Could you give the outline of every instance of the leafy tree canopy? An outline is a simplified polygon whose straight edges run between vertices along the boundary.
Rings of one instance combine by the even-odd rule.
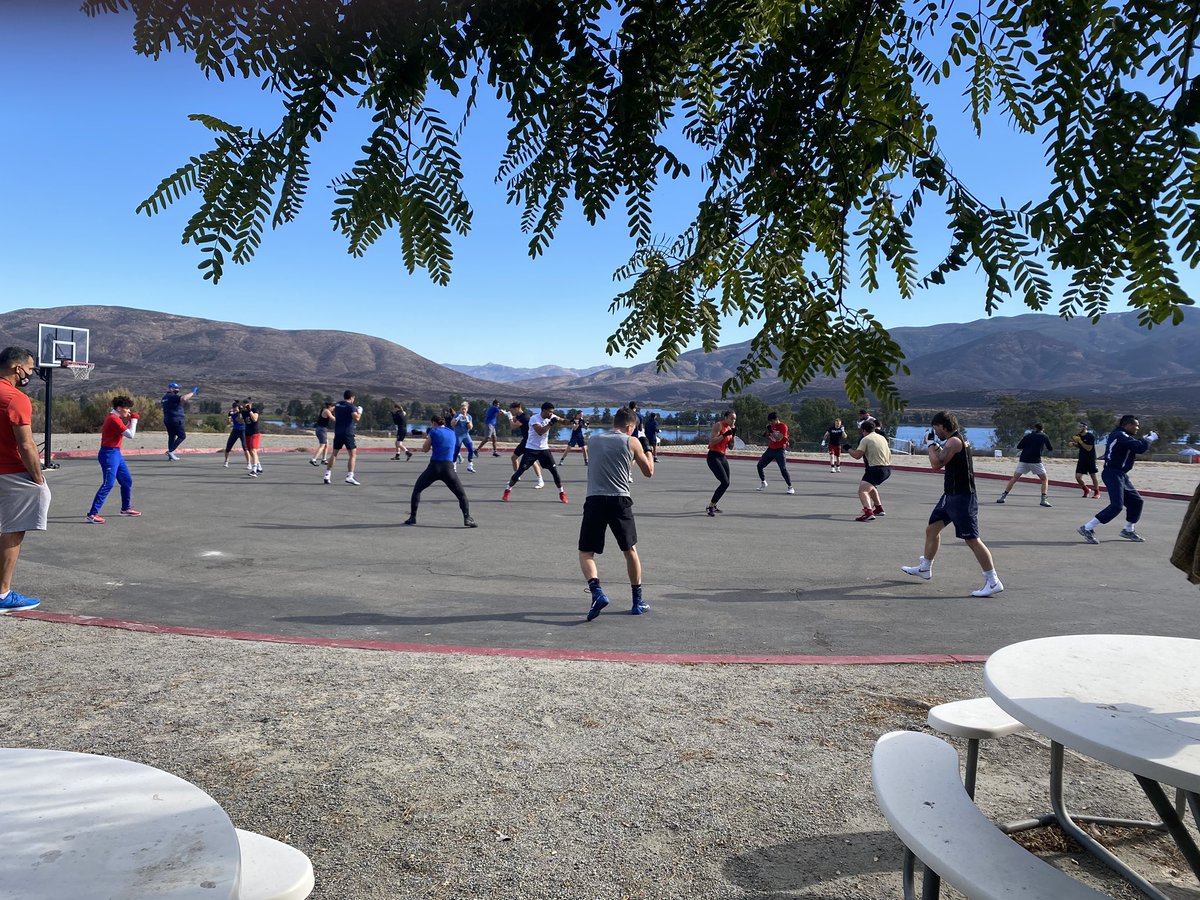
[[[472,220],[457,149],[466,121],[450,123],[433,98],[457,97],[468,117],[482,91],[508,107],[508,143],[496,169],[537,256],[552,239],[571,200],[591,223],[619,209],[638,248],[617,274],[624,287],[611,306],[623,319],[607,343],[610,353],[631,355],[654,342],[660,367],[670,366],[694,338],[715,349],[723,316],[762,325],[726,390],[736,393],[771,365],[794,387],[843,370],[848,393],[856,401],[872,391],[887,408],[900,402],[892,377],[904,369],[900,349],[871,313],[850,300],[856,289],[879,290],[884,276],[905,299],[970,265],[984,274],[986,313],[1014,294],[1031,309],[1098,318],[1119,291],[1147,325],[1179,320],[1189,299],[1176,272],[1200,258],[1199,75],[1194,72],[1200,4],[1158,0],[1107,4],[1073,0],[835,0],[624,0],[516,0],[417,4],[383,0],[85,0],[88,14],[133,9],[136,51],[151,57],[180,48],[209,76],[254,78],[283,99],[280,122],[265,130],[198,113],[192,117],[215,132],[215,144],[166,177],[139,209],[150,215],[190,194],[197,204],[182,237],[201,248],[203,277],[218,281],[227,262],[248,263],[267,229],[294,220],[307,196],[310,153],[345,103],[372,111],[374,128],[333,188],[332,221],[357,256],[390,230],[398,232],[406,265],[444,284],[450,278],[453,235],[467,233]],[[940,149],[927,95],[945,80],[965,82],[965,109],[977,132],[990,115],[1042,140],[1052,183],[1046,196],[1016,206],[978,196]],[[692,223],[678,236],[661,241],[651,233],[652,195],[659,178],[689,176],[693,158],[705,183]],[[921,214],[944,217],[947,237],[936,264],[922,270],[912,239]],[[1048,274],[1062,270],[1068,287],[1056,297]]]
[[[998,397],[992,421],[996,431],[996,447],[1013,448],[1023,435],[1038,423],[1042,424],[1045,433],[1056,450],[1062,450],[1068,447],[1071,437],[1077,433],[1080,418],[1078,401],[1069,399],[1025,401],[1011,396]],[[1109,432],[1105,429],[1098,436],[1101,440]]]

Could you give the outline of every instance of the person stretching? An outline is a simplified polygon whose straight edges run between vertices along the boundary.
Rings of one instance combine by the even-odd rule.
[[[759,491],[765,491],[768,485],[764,477],[764,468],[772,460],[777,463],[787,487],[786,493],[791,494],[795,493],[786,464],[786,449],[789,443],[788,426],[779,420],[777,412],[770,412],[767,418],[767,425],[764,435],[768,440],[768,445],[757,464],[757,470],[760,481]]]
[[[730,486],[730,470],[726,454],[729,447],[733,444],[736,433],[736,413],[732,410],[726,410],[721,418],[712,425],[706,460],[708,466],[719,482],[706,509],[707,516],[713,517],[722,511],[716,505]]]
[[[417,514],[421,493],[435,481],[442,481],[457,498],[465,527],[474,528],[477,524],[470,514],[469,503],[461,482],[454,470],[453,462],[457,446],[455,431],[447,427],[443,416],[431,416],[431,426],[419,452],[432,452],[431,461],[415,482],[410,501],[410,517],[402,524],[417,525]]]
[[[119,483],[122,500],[120,515],[135,517],[142,514],[131,506],[132,477],[121,452],[123,438],[135,438],[138,419],[138,414],[132,411],[132,401],[129,397],[121,395],[113,398],[111,410],[102,426],[100,451],[97,458],[102,470],[102,483],[94,498],[86,518],[91,524],[102,524],[106,521],[99,514],[115,482]]]

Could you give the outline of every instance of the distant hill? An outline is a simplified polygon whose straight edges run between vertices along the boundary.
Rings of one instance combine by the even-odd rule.
[[[249,394],[265,400],[307,399],[312,392],[334,397],[349,386],[362,394],[437,402],[455,394],[478,398],[543,400],[584,408],[619,405],[634,399],[644,405],[671,408],[720,405],[720,389],[746,351],[746,343],[682,354],[673,370],[660,374],[653,363],[580,373],[554,367],[519,369],[494,365],[445,367],[392,342],[359,334],[326,330],[277,330],[119,307],[78,306],[49,309],[22,309],[0,315],[0,343],[33,346],[39,322],[62,322],[92,329],[92,361],[98,364],[91,382],[78,384],[67,378],[55,378],[56,391],[103,390],[119,386],[156,397],[171,380],[204,386],[206,394],[232,398]],[[904,350],[912,374],[897,379],[902,394],[915,407],[985,408],[1000,394],[1078,398],[1086,404],[1148,412],[1183,414],[1200,419],[1200,312],[1189,309],[1181,325],[1139,329],[1135,313],[1106,314],[1098,323],[1035,314],[915,328],[895,328],[891,333]],[[770,402],[781,402],[793,395],[771,370],[750,390]],[[820,376],[805,389],[805,395],[844,398],[841,379]],[[546,370],[557,374],[525,377]],[[494,374],[486,380],[471,372]]]
[[[374,337],[334,330],[276,330],[128,308],[104,306],[73,306],[47,309],[21,309],[0,315],[0,343],[35,348],[39,323],[63,323],[91,329],[91,361],[98,365],[89,382],[77,384],[66,376],[54,379],[55,391],[95,391],[120,386],[155,397],[163,392],[170,381],[202,385],[205,395],[231,398],[249,395],[266,400],[306,399],[313,391],[339,398],[347,387],[361,394],[427,401],[444,401],[452,394],[488,396],[510,392],[512,387],[471,377],[439,365],[399,345]]]
[[[552,365],[541,366],[536,368],[516,368],[494,363],[475,365],[443,363],[445,367],[480,379],[508,383],[515,383],[538,378],[584,377],[611,368],[603,365],[580,369],[576,369]]]
[[[987,406],[999,395],[1074,397],[1084,401],[1200,415],[1200,311],[1188,310],[1181,325],[1138,328],[1136,313],[1107,314],[1096,324],[1080,319],[1066,321],[1052,315],[1034,314],[924,327],[901,327],[890,330],[904,352],[911,374],[897,378],[898,387],[912,406]],[[521,387],[570,403],[636,399],[645,405],[719,403],[721,383],[732,374],[749,346],[740,342],[707,354],[694,350],[683,354],[672,371],[660,374],[652,363],[575,378],[547,378],[524,382]],[[791,397],[791,392],[772,369],[750,391],[772,403]],[[841,379],[819,376],[805,390],[806,395],[844,397]]]

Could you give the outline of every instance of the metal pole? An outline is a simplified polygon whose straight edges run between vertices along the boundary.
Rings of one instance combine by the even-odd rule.
[[[55,468],[51,461],[52,457],[52,389],[53,367],[46,367],[38,370],[45,382],[44,421],[44,454],[43,469]]]

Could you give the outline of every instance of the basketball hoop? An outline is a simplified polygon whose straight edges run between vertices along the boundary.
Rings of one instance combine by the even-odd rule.
[[[88,362],[79,362],[72,360],[64,359],[61,363],[61,367],[70,371],[75,380],[80,381],[89,380],[93,369],[95,368],[95,364]]]

